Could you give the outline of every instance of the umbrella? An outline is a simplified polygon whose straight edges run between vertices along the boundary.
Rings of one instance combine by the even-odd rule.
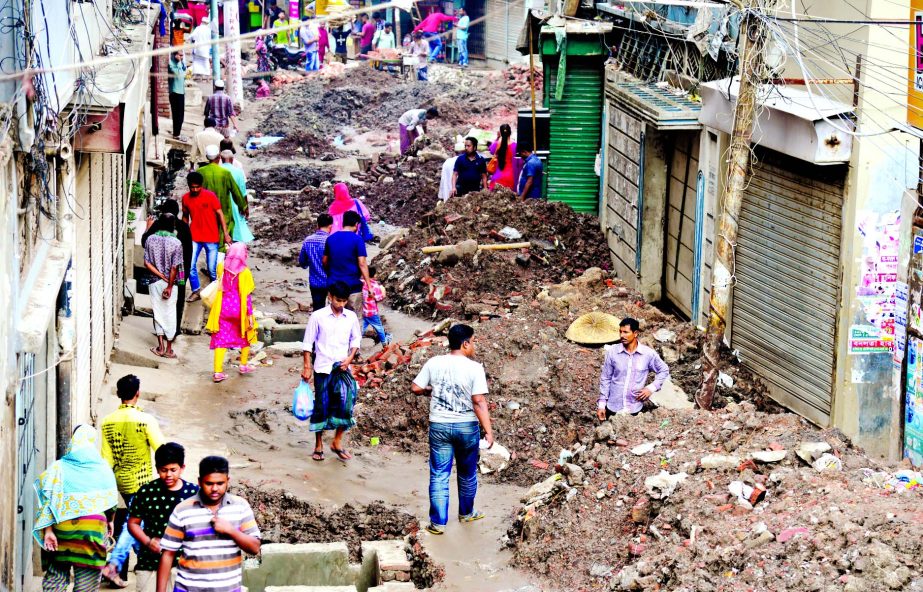
[[[616,342],[620,339],[619,326],[620,320],[612,315],[601,312],[595,311],[579,317],[570,325],[564,337],[578,344],[598,345]]]

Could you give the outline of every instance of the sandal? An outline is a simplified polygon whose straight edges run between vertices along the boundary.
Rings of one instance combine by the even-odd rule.
[[[192,293],[186,298],[186,302],[189,303],[202,299],[199,293],[199,291],[196,291]]]
[[[344,449],[339,449],[331,447],[331,451],[337,455],[339,459],[345,462],[349,460],[353,457],[349,452]]]
[[[158,357],[165,357],[164,353],[157,347],[153,347],[151,348],[150,349],[151,353]]]
[[[101,572],[102,578],[108,581],[110,587],[120,589],[128,588],[129,583],[121,579],[121,578],[117,571],[113,569],[108,569],[112,566],[107,565]]]
[[[437,535],[443,535],[445,531],[444,527],[437,526],[430,522],[425,528],[426,531],[432,534]]]
[[[213,374],[213,382],[218,383],[222,382],[228,378],[228,374],[221,372]]]
[[[458,521],[464,523],[468,523],[476,521],[485,518],[485,514],[479,511],[473,511],[472,513],[465,516],[459,516]]]
[[[322,450],[318,450],[313,452],[311,459],[319,462],[324,460],[324,451]]]
[[[248,364],[249,365],[240,365],[238,368],[240,374],[247,374],[252,373],[256,370],[253,366]]]

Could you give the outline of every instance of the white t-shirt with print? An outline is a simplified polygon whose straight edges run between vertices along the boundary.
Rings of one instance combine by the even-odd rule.
[[[483,365],[464,356],[456,355],[439,355],[427,361],[413,382],[421,388],[433,386],[430,404],[430,423],[458,423],[478,421],[473,409],[472,397],[475,394],[487,394],[488,388]]]

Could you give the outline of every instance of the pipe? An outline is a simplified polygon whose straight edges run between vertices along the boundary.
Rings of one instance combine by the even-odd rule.
[[[56,370],[56,448],[57,458],[61,457],[66,453],[73,430],[71,402],[71,381],[73,369],[73,360],[63,360],[58,363]]]

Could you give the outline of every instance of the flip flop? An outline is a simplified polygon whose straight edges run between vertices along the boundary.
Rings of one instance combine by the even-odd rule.
[[[213,382],[217,383],[222,382],[228,378],[227,374],[222,372],[223,373],[215,373],[213,376]]]
[[[314,451],[312,455],[312,460],[317,461],[319,462],[324,460],[324,451],[320,450],[321,451]]]
[[[166,357],[157,347],[153,347],[149,349],[155,356],[162,357]]]
[[[160,356],[169,359],[173,359],[177,358],[175,352],[170,352],[169,354],[165,352]]]
[[[102,572],[102,578],[108,581],[110,587],[120,589],[124,589],[129,585],[126,581],[122,580],[118,573],[113,570],[108,570],[104,569]]]
[[[430,523],[425,527],[425,530],[432,534],[437,535],[443,535],[445,531],[444,527],[440,527]]]
[[[349,452],[344,449],[339,449],[331,447],[331,451],[337,455],[340,460],[345,461],[351,460],[352,456]]]

